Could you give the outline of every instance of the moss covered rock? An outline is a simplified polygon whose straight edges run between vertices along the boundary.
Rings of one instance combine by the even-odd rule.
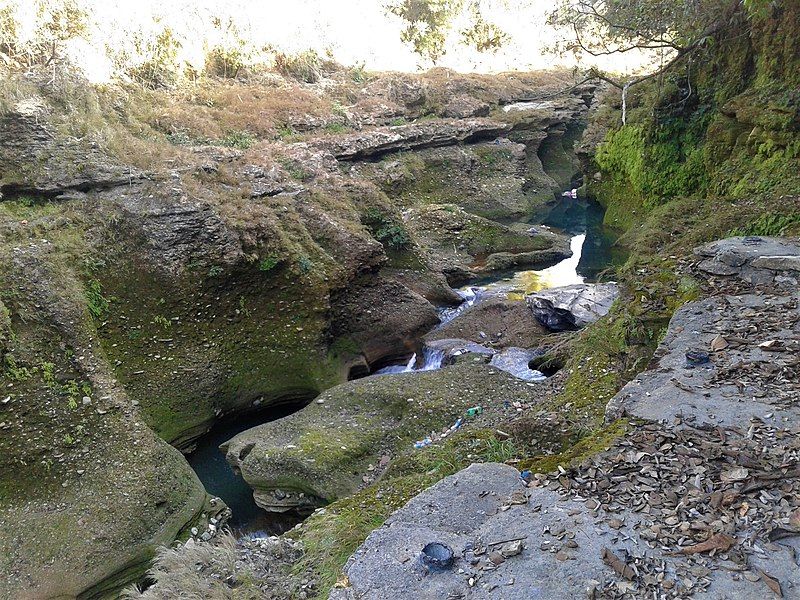
[[[235,437],[223,446],[228,460],[254,489],[256,502],[265,509],[279,511],[293,509],[304,511],[348,495],[357,490],[366,474],[387,464],[391,457],[412,447],[413,443],[435,432],[446,430],[470,407],[480,403],[484,411],[502,410],[506,402],[538,401],[536,389],[506,373],[487,365],[461,364],[435,371],[381,376],[346,383],[326,391],[315,402],[289,417],[251,429]]]
[[[428,263],[446,274],[451,283],[467,280],[481,273],[507,269],[517,265],[540,265],[556,262],[570,255],[567,238],[545,230],[528,233],[467,212],[455,205],[447,204],[427,206],[404,211],[405,224],[423,250]]]

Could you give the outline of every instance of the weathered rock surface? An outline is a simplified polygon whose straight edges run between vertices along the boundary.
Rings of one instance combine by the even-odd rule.
[[[47,259],[54,249],[50,243],[41,242],[14,250],[12,275],[5,280],[16,292],[5,323],[14,334],[5,349],[0,375],[4,387],[0,407],[0,484],[0,595],[9,598],[69,598],[83,594],[111,592],[145,570],[154,546],[171,543],[180,531],[200,519],[202,511],[222,510],[206,506],[206,491],[179,452],[157,437],[144,423],[143,415],[114,376],[83,306],[67,291],[78,287],[76,280],[62,271],[55,271]]]
[[[785,296],[762,295],[720,296],[690,303],[678,310],[671,320],[667,334],[657,351],[658,363],[625,386],[609,404],[607,414],[610,419],[625,414],[653,420],[671,420],[676,414],[700,424],[746,427],[751,418],[779,427],[788,427],[800,420],[800,390],[796,384],[800,375],[796,359],[800,351],[800,292]],[[692,349],[709,353],[709,363],[694,366],[688,363],[685,354]]]
[[[758,574],[759,567],[781,582],[787,598],[800,582],[800,577],[788,550],[775,550],[767,557],[751,554],[752,571],[744,571],[752,580],[724,567],[726,554],[716,561],[699,554],[675,554],[650,528],[653,516],[613,504],[613,513],[602,510],[594,492],[564,489],[555,477],[546,487],[527,488],[513,467],[497,464],[476,464],[434,485],[392,515],[381,528],[374,531],[350,559],[345,568],[348,586],[331,592],[332,600],[395,598],[446,598],[450,597],[536,599],[593,597],[634,598],[651,597],[656,589],[665,597],[738,598],[762,599],[771,593]],[[457,557],[452,569],[438,570],[427,567],[421,560],[421,549],[432,540],[449,545]],[[580,472],[589,478],[591,472]]]
[[[369,365],[373,365],[390,362],[410,352],[421,335],[439,322],[435,308],[425,299],[397,282],[374,277],[364,277],[335,293],[332,299],[331,333],[335,336],[345,336],[357,344]]]
[[[780,283],[797,286],[800,275],[800,244],[781,238],[750,236],[728,238],[710,243],[695,249],[695,253],[703,258],[698,267],[702,272],[717,276],[736,276],[751,284],[765,284]]]
[[[503,348],[511,346],[533,348],[548,332],[537,320],[524,302],[497,298],[487,298],[466,309],[451,321],[425,335],[424,339],[428,343],[438,340],[454,338],[468,340],[475,343],[489,345],[494,348]]]
[[[795,560],[800,547],[800,464],[797,441],[800,401],[797,354],[800,349],[800,293],[774,272],[787,263],[768,251],[765,261],[756,253],[737,257],[725,252],[725,261],[745,270],[745,281],[756,286],[736,295],[720,295],[687,304],[674,315],[652,366],[624,387],[608,405],[608,419],[629,415],[643,419],[609,449],[577,466],[547,475],[526,474],[524,482],[514,468],[497,465],[474,465],[420,494],[373,532],[346,564],[347,587],[333,592],[333,599],[442,597],[517,598],[605,597],[612,598],[751,598],[799,596],[800,574]],[[420,549],[431,540],[446,543],[456,551],[457,563],[452,569],[433,572],[420,561]],[[793,256],[789,241],[776,239],[782,256]],[[505,547],[513,540],[522,540],[524,549]],[[738,246],[735,242],[714,244],[718,250]]]
[[[311,143],[313,147],[331,154],[340,160],[349,160],[372,159],[391,152],[417,150],[496,138],[510,131],[511,126],[505,123],[486,119],[469,119],[425,121],[391,127],[374,129],[370,131],[320,139]]]
[[[529,307],[540,323],[552,331],[561,331],[578,329],[598,319],[608,313],[619,292],[616,283],[604,283],[600,284],[579,284],[548,289],[528,296],[527,301]]]
[[[789,427],[800,415],[800,391],[797,387],[798,369],[796,356],[800,350],[800,293],[792,282],[792,270],[782,268],[791,265],[794,257],[800,256],[800,243],[781,238],[733,237],[708,244],[694,251],[704,259],[697,266],[700,272],[716,276],[727,266],[726,275],[735,275],[749,285],[736,294],[719,295],[683,305],[672,317],[665,337],[656,352],[656,365],[627,384],[608,405],[607,416],[611,418],[624,414],[655,420],[668,420],[678,414],[699,424],[747,427],[750,419],[758,419],[776,427]]]
[[[432,267],[443,272],[453,284],[490,272],[509,269],[514,266],[547,266],[571,255],[566,237],[545,230],[536,235],[520,232],[494,221],[468,213],[454,205],[434,205],[409,209],[404,212],[404,222],[419,244],[426,259]]]
[[[224,445],[227,459],[254,489],[256,502],[267,510],[309,509],[352,493],[361,485],[363,476],[380,463],[383,456],[389,457],[436,431],[447,430],[479,398],[485,412],[507,411],[512,403],[540,401],[536,388],[497,369],[483,364],[458,364],[440,370],[379,376],[349,382],[328,390],[309,406],[287,417],[243,432]]]

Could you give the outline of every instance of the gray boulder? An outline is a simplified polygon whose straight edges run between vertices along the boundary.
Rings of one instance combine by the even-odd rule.
[[[579,284],[548,289],[538,292],[527,297],[528,306],[540,323],[552,331],[564,331],[578,329],[597,320],[608,313],[613,303],[619,295],[619,290],[616,282],[597,284]]]

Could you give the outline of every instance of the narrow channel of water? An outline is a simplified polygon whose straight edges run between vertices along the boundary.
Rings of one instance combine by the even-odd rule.
[[[596,280],[600,272],[619,260],[612,247],[613,237],[602,227],[603,211],[600,205],[590,201],[560,198],[555,204],[542,213],[532,216],[530,224],[542,224],[569,235],[573,256],[545,269],[503,273],[456,291],[465,299],[461,306],[442,310],[440,316],[443,322],[451,321],[467,308],[489,296],[503,294],[512,298],[522,298],[525,294],[545,288]],[[238,474],[234,473],[218,446],[245,430],[283,417],[295,411],[296,407],[277,407],[268,413],[263,412],[242,415],[221,422],[200,440],[196,450],[186,457],[209,493],[218,496],[231,508],[233,515],[228,524],[237,535],[278,535],[288,530],[301,520],[295,515],[266,513],[254,503],[251,489]],[[432,370],[441,366],[444,353],[425,347],[406,364],[385,367],[378,374],[400,373],[415,370]],[[539,378],[536,372],[520,373],[533,381]]]
[[[240,475],[236,473],[228,463],[219,446],[241,432],[265,423],[276,420],[295,412],[296,408],[286,406],[274,408],[267,413],[263,412],[240,415],[224,420],[213,427],[211,431],[201,438],[196,449],[185,457],[209,493],[222,499],[232,511],[232,517],[227,524],[237,536],[253,534],[263,535],[279,535],[290,529],[301,520],[297,515],[268,513],[257,506],[253,498],[253,492]]]

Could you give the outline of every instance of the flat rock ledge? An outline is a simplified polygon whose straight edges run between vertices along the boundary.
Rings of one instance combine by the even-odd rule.
[[[653,515],[616,504],[607,490],[617,493],[622,485],[614,485],[595,468],[575,474],[533,480],[528,488],[515,468],[501,464],[475,464],[429,488],[393,514],[381,528],[374,530],[345,566],[346,586],[332,590],[331,600],[499,598],[506,600],[548,600],[558,598],[741,598],[757,600],[776,596],[769,586],[779,582],[787,599],[800,590],[800,573],[789,550],[747,554],[749,568],[739,563],[746,550],[734,545],[712,557],[698,550],[690,533],[681,533],[681,525],[660,527],[653,524]],[[422,559],[422,549],[431,542],[444,543],[454,551],[456,561],[450,569],[431,569]],[[637,449],[609,464],[609,476],[630,480],[621,474],[636,468]],[[729,539],[720,534],[718,547],[723,548]],[[686,546],[671,545],[681,539],[689,541]],[[655,462],[643,461],[642,467],[655,467]]]
[[[800,245],[788,239],[771,237],[747,236],[739,236],[716,241],[696,248],[695,253],[703,259],[697,267],[702,271],[711,275],[726,277],[735,276],[751,284],[780,284],[797,286],[800,275]]]

